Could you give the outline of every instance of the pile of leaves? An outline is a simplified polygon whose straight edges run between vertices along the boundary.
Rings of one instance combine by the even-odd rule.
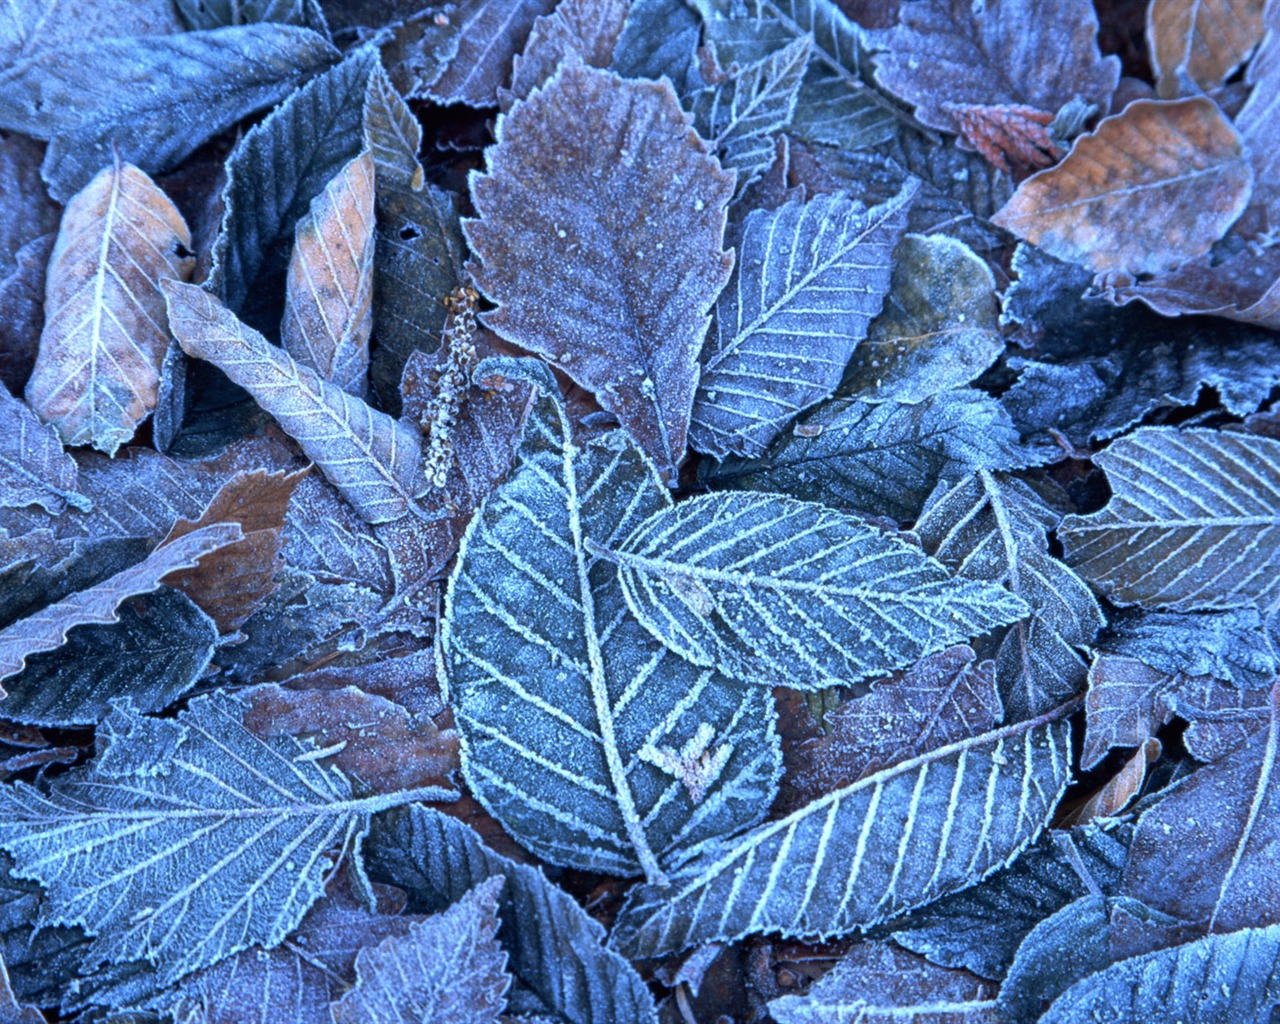
[[[1280,0],[985,0],[467,0],[420,10],[397,0],[29,0],[0,19],[0,937],[0,1020],[229,1022],[875,1022],[1271,1021],[1280,1000],[1280,628]]]

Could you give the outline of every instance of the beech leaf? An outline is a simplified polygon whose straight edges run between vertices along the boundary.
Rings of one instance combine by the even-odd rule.
[[[295,230],[295,246],[289,268],[285,315],[281,330],[282,344],[289,354],[347,392],[362,398],[367,389],[374,253],[374,161],[367,150],[345,166],[313,201],[308,214],[299,221]]]
[[[426,489],[420,441],[408,427],[341,390],[240,322],[229,310],[201,287],[172,283],[166,289],[174,333],[187,355],[211,361],[251,394],[301,446],[362,517],[373,523],[392,521],[416,509],[415,497]]]
[[[160,281],[187,279],[195,261],[183,252],[192,242],[180,212],[147,175],[133,165],[119,163],[102,171],[68,203],[50,261],[40,352],[26,389],[26,398],[41,419],[55,426],[64,443],[72,446],[89,444],[111,455],[132,437],[136,428],[157,406],[160,367],[169,339]]]
[[[73,459],[64,450],[55,430],[41,422],[27,405],[0,387],[0,507],[20,508],[31,505],[39,505],[51,514],[57,514],[70,506],[86,512],[91,508],[91,501],[76,491],[78,470]]]
[[[1138,100],[1102,122],[1093,133],[1080,136],[1063,162],[1026,180],[992,222],[1039,246],[1052,255],[1099,271],[1124,270],[1139,274],[1171,269],[1208,251],[1244,210],[1253,186],[1253,174],[1240,137],[1214,102],[1204,97],[1169,102]]]
[[[733,254],[721,250],[727,204],[734,184],[689,126],[669,83],[633,81],[570,61],[543,87],[499,119],[496,145],[487,152],[487,173],[473,177],[472,190],[478,217],[463,224],[476,258],[475,282],[499,307],[484,317],[485,324],[505,338],[554,362],[616,414],[662,471],[672,474],[683,455],[697,377],[697,356],[713,301],[729,277]]]
[[[745,492],[702,496],[652,512],[627,535],[598,550],[617,565],[628,605],[653,636],[690,661],[757,684],[813,688],[852,683],[909,665],[920,658],[1023,617],[1027,607],[1007,590],[976,580],[953,580],[942,565],[910,545],[830,508],[777,495]]]
[[[1194,4],[1182,0],[1153,0],[1147,10],[1146,33],[1159,96],[1166,99],[1212,91],[1221,86],[1244,61],[1262,37],[1264,0],[1198,0]]]
[[[1094,459],[1106,472],[1113,493],[1109,505],[1093,515],[1067,517],[1061,531],[1068,563],[1116,604],[1184,611],[1227,608],[1255,602],[1266,614],[1280,603],[1279,545],[1280,517],[1280,441],[1229,432],[1200,429],[1145,428],[1118,440]]]

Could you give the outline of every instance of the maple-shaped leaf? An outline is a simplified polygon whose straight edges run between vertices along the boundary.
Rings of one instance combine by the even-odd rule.
[[[87,512],[91,507],[91,501],[76,491],[78,472],[75,461],[64,451],[56,431],[40,421],[26,404],[0,387],[0,507],[20,508],[31,505],[39,505],[51,514],[57,514],[70,506]]]
[[[156,407],[161,361],[170,340],[159,283],[164,279],[186,280],[195,264],[186,251],[192,240],[180,212],[148,176],[133,165],[119,163],[103,170],[68,203],[52,255],[45,303],[46,319],[37,360],[26,388],[27,401],[43,420],[54,425],[66,445],[90,444],[111,455],[132,437],[136,428]]]
[[[1280,926],[1274,926],[1213,935],[1200,940],[1121,961],[1076,983],[1058,998],[1039,1019],[1040,1024],[1075,1024],[1081,1020],[1104,1019],[1125,1024],[1160,1021],[1183,1021],[1193,1024],[1232,1020],[1265,1024],[1280,997]]]
[[[939,393],[969,384],[993,363],[1005,348],[999,328],[999,306],[994,277],[986,263],[966,244],[946,234],[904,235],[894,251],[891,284],[881,312],[870,324],[866,337],[856,348],[844,372],[838,393],[879,401],[922,402]]]
[[[789,937],[823,938],[867,927],[976,882],[1012,861],[1044,829],[1069,779],[1069,738],[1067,726],[1053,723],[1050,715],[953,743],[871,775],[736,838],[707,847],[673,873],[666,885],[645,884],[632,889],[613,933],[614,946],[629,956],[654,956],[708,941],[728,941],[759,932]]]
[[[630,607],[649,631],[685,659],[757,684],[815,688],[851,683],[907,666],[922,657],[1025,616],[1026,605],[1006,590],[977,580],[953,580],[943,566],[899,538],[882,534],[862,521],[820,505],[774,494],[745,492],[707,495],[653,511],[627,534],[598,549],[616,565]]]
[[[506,878],[499,905],[501,924],[497,937],[509,957],[508,970],[533,998],[527,1000],[530,1012],[582,1024],[610,1021],[616,1024],[655,1024],[657,1017],[653,999],[639,975],[624,958],[604,946],[605,930],[567,893],[550,882],[539,868],[513,861],[482,843],[479,835],[460,822],[419,803],[377,817],[365,848],[368,871],[375,880],[392,881],[409,892],[413,912],[439,912],[490,878],[501,875]]]
[[[786,430],[758,461],[731,456],[705,474],[706,480],[725,487],[782,492],[801,499],[905,521],[915,519],[939,481],[968,473],[979,466],[1017,468],[1037,460],[1033,452],[1022,446],[1016,427],[998,401],[975,389],[964,388],[938,393],[916,403],[835,399],[811,411]]]
[[[604,872],[662,878],[662,864],[705,842],[757,821],[775,792],[779,757],[767,692],[695,667],[665,649],[631,616],[612,565],[588,550],[588,543],[615,544],[648,514],[670,503],[652,468],[621,431],[580,448],[573,444],[555,383],[543,365],[506,359],[488,361],[477,373],[533,383],[542,392],[510,476],[486,499],[464,540],[450,584],[439,640],[445,684],[463,742],[463,765],[470,788],[509,832],[548,861]]]
[[[822,735],[805,743],[796,754],[801,769],[788,779],[789,786],[812,798],[857,781],[862,776],[896,762],[992,729],[1003,719],[1003,708],[995,687],[994,665],[990,661],[978,663],[971,647],[957,646],[924,658],[906,672],[873,682],[868,693],[843,703],[824,717],[826,729]]]
[[[374,161],[367,149],[341,169],[311,204],[308,214],[296,224],[294,249],[289,268],[285,313],[280,338],[286,351],[347,392],[362,397],[367,389],[374,253]]]
[[[151,592],[160,586],[169,573],[194,566],[203,556],[242,539],[243,535],[237,523],[220,523],[203,527],[158,548],[141,562],[121,571],[92,587],[72,594],[34,613],[9,624],[0,633],[0,680],[21,671],[28,656],[57,649],[66,641],[67,631],[77,625],[116,622],[118,606],[128,597]]]
[[[1095,824],[1072,829],[1047,832],[1011,865],[977,885],[945,897],[885,928],[898,944],[944,966],[964,968],[990,980],[1002,979],[1012,964],[1023,939],[1046,917],[1095,890],[1113,896],[1119,889],[1128,851],[1123,831],[1114,836]]]
[[[207,140],[247,115],[286,98],[300,79],[331,64],[338,57],[335,48],[319,33],[293,26],[262,24],[149,37],[115,37],[112,31],[51,47],[16,63],[0,74],[0,126],[50,141],[42,171],[54,198],[62,202],[85,187],[99,170],[114,144],[122,159],[153,173],[177,164]]]
[[[495,1023],[506,1006],[505,994],[512,980],[506,969],[507,956],[498,945],[498,898],[507,880],[497,874],[483,882],[443,912],[413,924],[404,935],[388,937],[375,947],[361,949],[356,959],[357,980],[349,993],[332,1005],[333,1024],[395,1024],[409,1020],[426,1024],[448,1024],[464,1020],[478,1024]]]
[[[877,83],[914,105],[921,123],[958,133],[971,141],[956,108],[971,105],[990,107],[1030,106],[1051,115],[1077,96],[1105,111],[1118,81],[1121,62],[1114,56],[1102,58],[1097,44],[1098,18],[1089,0],[1057,0],[1049,8],[1030,0],[999,0],[977,10],[964,0],[928,0],[903,6],[900,24],[876,39],[888,51],[875,56]]]
[[[898,1020],[928,1021],[940,1013],[958,1024],[994,1024],[997,1020],[995,997],[997,987],[966,971],[944,968],[886,942],[858,943],[803,995],[786,995],[769,1002],[769,1013],[781,1024],[837,1024],[848,1021],[883,1024]]]
[[[1165,99],[1211,91],[1221,86],[1244,61],[1262,38],[1264,0],[1197,0],[1194,4],[1180,0],[1154,0],[1147,8],[1146,35],[1156,80],[1157,95]]]
[[[1085,662],[1081,654],[1106,621],[1084,581],[1050,554],[1047,532],[1057,526],[1059,519],[1025,484],[982,470],[951,485],[941,483],[913,528],[924,549],[962,577],[1002,583],[1026,601],[1036,614],[1010,628],[997,653],[997,681],[1008,712],[1015,718],[1043,711],[1080,691],[1085,679]]]
[[[214,297],[198,286],[173,283],[166,285],[172,329],[187,355],[213,362],[234,381],[247,389],[299,444],[365,520],[376,523],[397,519],[416,508],[415,496],[425,489],[420,441],[408,427],[338,388],[242,323]]]
[[[1069,516],[1060,528],[1069,564],[1115,603],[1180,611],[1216,609],[1255,603],[1266,613],[1280,604],[1280,574],[1275,570],[1280,553],[1280,441],[1238,433],[1200,429],[1145,428],[1117,441],[1094,458],[1106,474],[1113,494],[1109,505],[1090,516]]]
[[[758,456],[793,416],[831,393],[889,289],[891,256],[906,224],[906,210],[916,190],[909,184],[893,200],[868,210],[859,203],[837,196],[818,196],[807,203],[791,202],[777,210],[754,210],[746,220],[736,274],[715,307],[715,327],[703,350],[701,376],[694,402],[690,441],[698,449],[720,457],[732,453]]]
[[[1208,251],[1244,210],[1253,184],[1253,173],[1240,137],[1213,101],[1203,97],[1169,102],[1142,100],[1130,104],[1121,112],[1104,120],[1094,132],[1079,137],[1062,163],[1028,178],[992,221],[1059,258],[1085,265],[1096,271],[1125,270],[1135,273],[1165,271]]]
[[[498,97],[504,111],[551,78],[561,63],[571,54],[577,55],[584,64],[599,68],[609,68],[632,6],[631,0],[567,0],[556,5],[555,11],[536,19],[522,53],[514,58],[509,89],[499,88]],[[660,77],[656,76],[634,75],[626,77]]]
[[[398,804],[445,795],[432,789],[354,800],[342,774],[316,765],[304,745],[290,739],[260,741],[241,725],[242,705],[232,696],[216,694],[196,699],[168,725],[172,745],[157,747],[147,727],[152,721],[121,706],[108,720],[111,737],[95,761],[44,786],[17,784],[0,788],[0,845],[14,857],[17,875],[38,880],[49,895],[42,919],[48,924],[79,924],[95,938],[85,960],[90,964],[146,958],[156,964],[162,985],[256,943],[268,948],[281,943],[322,891],[333,848],[355,857],[370,814]],[[131,768],[108,770],[108,758],[125,760]]]
[[[697,379],[697,354],[709,321],[709,308],[728,278],[734,257],[720,248],[734,177],[725,173],[690,126],[669,83],[633,81],[569,60],[547,84],[499,118],[496,144],[487,153],[487,173],[472,177],[472,194],[479,217],[463,223],[476,258],[475,281],[498,308],[484,317],[485,323],[503,337],[554,362],[617,415],[663,472],[673,474],[683,454]]]

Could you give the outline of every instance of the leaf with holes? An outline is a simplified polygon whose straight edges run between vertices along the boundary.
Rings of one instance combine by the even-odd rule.
[[[767,692],[684,662],[655,641],[629,613],[612,566],[588,550],[589,543],[613,544],[651,512],[671,504],[652,467],[619,431],[579,450],[572,444],[554,381],[544,366],[512,360],[489,360],[477,373],[533,383],[543,394],[526,428],[514,471],[485,501],[463,540],[441,624],[440,656],[463,747],[463,768],[470,788],[511,834],[548,861],[589,870],[663,878],[665,866],[707,842],[758,821],[775,792],[779,757]],[[686,750],[696,763],[690,774],[677,756]]]
[[[1237,433],[1202,429],[1145,428],[1115,442],[1094,460],[1107,474],[1113,495],[1108,506],[1089,516],[1068,516],[1061,528],[1068,563],[1116,604],[1182,611],[1208,610],[1255,604],[1266,613],[1280,604],[1280,441]]]

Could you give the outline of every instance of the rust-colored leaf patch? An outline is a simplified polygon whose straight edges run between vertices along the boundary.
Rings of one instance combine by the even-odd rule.
[[[1266,0],[1151,0],[1147,13],[1147,39],[1156,76],[1158,96],[1169,99],[1218,88],[1239,67],[1261,38],[1263,29],[1262,21]]]

